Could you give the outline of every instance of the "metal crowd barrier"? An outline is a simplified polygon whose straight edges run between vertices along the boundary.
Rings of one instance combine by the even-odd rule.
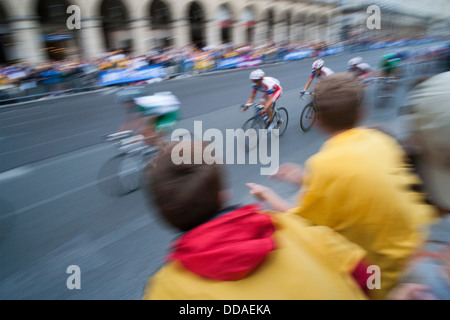
[[[90,91],[98,89],[102,87],[98,82],[97,75],[83,75],[68,77],[61,80],[46,81],[44,80],[20,82],[16,84],[7,86],[5,90],[0,90],[0,105],[3,105],[36,100],[44,97],[60,95],[70,93],[76,93]]]
[[[265,64],[275,63],[283,61],[284,55],[286,55],[280,52],[275,51],[273,52],[272,52],[265,54],[262,55],[262,63]]]

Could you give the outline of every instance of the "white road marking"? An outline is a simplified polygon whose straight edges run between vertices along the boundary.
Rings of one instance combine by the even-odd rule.
[[[45,142],[37,144],[34,144],[30,146],[18,149],[15,150],[2,153],[0,153],[0,155],[4,155],[11,154],[26,150],[34,148],[48,144],[58,141],[61,141],[66,140],[71,138],[88,134],[94,132],[99,131],[99,129],[95,129],[97,130],[91,130],[83,132],[69,136],[60,138],[59,139],[55,139]]]
[[[17,177],[23,176],[31,172],[32,171],[31,168],[24,167],[21,167],[13,169],[0,173],[0,182],[3,182],[7,180],[14,179],[19,178]]]
[[[99,146],[97,145],[80,152],[76,152],[70,155],[49,160],[46,160],[41,163],[27,165],[6,171],[0,174],[0,186],[3,182],[6,186],[9,180],[24,178],[23,177],[46,167],[51,167],[62,162],[69,162],[76,158],[88,156],[90,153],[99,152],[104,152],[103,149],[110,148],[110,145],[103,145]],[[115,175],[111,175],[100,179],[96,179],[90,182],[55,195],[51,197],[37,201],[21,208],[17,209],[6,215],[2,215],[1,219],[6,218],[14,215],[23,213],[49,203],[91,187],[108,180],[112,178]]]
[[[22,126],[26,124],[36,122],[36,119],[31,119],[33,120],[25,121],[24,121],[17,123],[9,125],[6,125],[2,126],[2,129],[10,128],[20,126]],[[47,117],[39,118],[39,121],[43,121],[48,120],[55,119],[59,117],[61,117],[64,115],[54,115]]]
[[[67,191],[45,199],[31,204],[21,208],[14,211],[13,214],[20,214],[33,209],[60,199],[67,196],[78,192],[96,185],[111,178],[113,176],[107,176],[109,177],[102,178],[80,186],[69,190]]]
[[[27,135],[30,132],[19,132],[21,133],[17,133],[0,137],[0,140],[4,140],[18,137],[19,136]]]
[[[89,154],[97,152],[111,148],[111,145],[107,144],[102,144],[100,145],[96,145],[92,147],[89,147],[83,150],[76,151],[69,155],[56,156],[56,157],[39,162],[23,166],[24,167],[29,168],[35,170],[39,170],[47,167],[51,167],[63,162],[70,160],[71,161],[77,158],[87,157]]]

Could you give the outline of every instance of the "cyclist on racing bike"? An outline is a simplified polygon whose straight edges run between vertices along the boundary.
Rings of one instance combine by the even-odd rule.
[[[161,146],[163,141],[160,139],[170,131],[179,119],[179,100],[170,92],[163,92],[152,95],[148,95],[143,86],[133,86],[120,90],[115,96],[125,109],[126,113],[124,122],[119,129],[119,132],[130,130],[141,137],[147,144],[154,146]]]
[[[260,104],[262,107],[261,113],[267,114],[267,120],[269,130],[273,129],[277,125],[276,123],[272,123],[274,115],[273,109],[274,105],[277,100],[282,94],[282,88],[280,84],[279,80],[272,77],[267,77],[262,69],[258,69],[251,72],[249,79],[253,82],[251,95],[247,102],[241,110],[246,111],[248,107],[252,104],[258,91],[264,93],[260,100]]]
[[[313,63],[312,68],[312,72],[310,77],[304,88],[304,90],[300,92],[300,96],[303,96],[308,89],[315,78],[321,78],[329,75],[334,73],[334,71],[329,68],[324,66],[325,62],[321,59],[318,59]]]
[[[356,57],[351,59],[348,61],[348,66],[347,71],[354,74],[358,79],[358,80],[362,82],[364,86],[368,85],[372,80],[372,67],[367,63],[363,62],[363,59],[360,57]]]

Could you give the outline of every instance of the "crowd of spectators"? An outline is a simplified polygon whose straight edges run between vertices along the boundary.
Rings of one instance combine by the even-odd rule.
[[[279,45],[264,45],[256,47],[249,46],[237,47],[230,45],[223,45],[216,47],[207,47],[200,50],[191,45],[178,50],[172,47],[158,50],[153,50],[144,55],[128,55],[121,50],[102,54],[95,58],[86,60],[72,61],[67,60],[46,62],[38,65],[33,65],[27,62],[18,62],[10,65],[0,66],[0,100],[24,96],[30,96],[69,90],[74,91],[94,88],[99,85],[98,78],[100,72],[124,69],[138,69],[156,65],[164,67],[177,67],[175,73],[201,72],[212,70],[219,59],[234,57],[244,54],[264,58],[270,56],[282,57],[283,53],[290,50],[290,46],[283,44]]]
[[[329,47],[334,46],[354,50],[357,46],[358,50],[368,50],[371,46],[384,45],[388,42],[402,44],[400,39],[365,39],[358,42],[346,42],[329,45],[323,42],[281,43],[265,43],[255,46],[251,45],[241,46],[226,44],[199,49],[192,45],[179,49],[171,47],[151,51],[142,56],[131,55],[121,51],[107,52],[92,59],[72,61],[73,60],[51,61],[36,65],[25,62],[18,62],[10,65],[0,66],[0,103],[6,103],[15,102],[19,98],[27,97],[36,98],[68,91],[74,92],[94,89],[100,86],[99,81],[99,74],[106,71],[125,69],[138,69],[156,65],[169,68],[168,77],[172,77],[183,74],[198,73],[215,70],[219,62],[224,59],[245,56],[249,59],[257,60],[261,64],[283,61],[283,59],[288,53],[302,51],[309,51],[311,56],[318,56],[326,53]],[[421,58],[431,58],[430,51],[421,52]],[[404,43],[408,42],[403,39]]]

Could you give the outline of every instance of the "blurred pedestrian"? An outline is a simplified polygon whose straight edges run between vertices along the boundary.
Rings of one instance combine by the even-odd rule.
[[[400,278],[400,284],[389,294],[388,299],[411,300],[436,299],[450,300],[450,146],[450,110],[449,106],[450,100],[450,71],[432,77],[418,84],[408,96],[407,107],[409,112],[408,123],[409,132],[405,134],[404,142],[408,145],[414,144],[414,148],[407,148],[415,151],[415,163],[417,167],[417,172],[421,175],[428,198],[439,210],[441,218],[432,225],[427,241],[423,244],[412,258],[408,262]]]
[[[204,153],[206,144],[199,148],[193,143],[185,141],[172,146],[158,157],[146,176],[150,182],[147,188],[147,195],[165,221],[183,234],[171,245],[166,264],[148,281],[143,298],[147,299],[192,300],[289,300],[368,299],[361,288],[367,281],[367,264],[364,260],[365,251],[329,228],[316,226],[294,214],[279,215],[261,211],[259,205],[227,206],[222,166],[213,162]],[[174,165],[173,156],[181,153],[184,160],[189,156],[193,159],[200,155],[202,163]]]
[[[399,272],[406,260],[423,241],[425,235],[420,226],[426,227],[436,216],[435,208],[425,203],[425,196],[413,190],[412,186],[421,180],[412,173],[405,162],[405,153],[399,144],[391,137],[378,130],[356,126],[362,114],[362,88],[358,80],[348,73],[338,73],[325,77],[316,85],[314,98],[317,108],[317,125],[329,138],[318,153],[308,159],[304,170],[299,164],[283,164],[274,178],[290,181],[302,186],[299,198],[295,205],[289,204],[269,188],[256,185],[249,185],[251,194],[261,200],[265,201],[276,210],[293,212],[317,224],[330,227],[368,251],[368,260],[381,268],[381,289],[373,291],[374,299],[382,299],[396,283]]]

